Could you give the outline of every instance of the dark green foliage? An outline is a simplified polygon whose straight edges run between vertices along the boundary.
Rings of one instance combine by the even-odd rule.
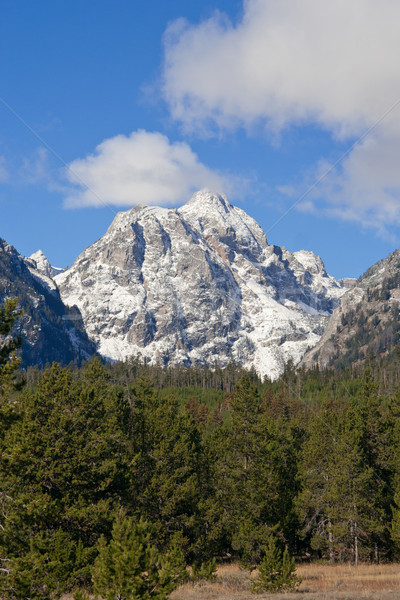
[[[15,321],[19,317],[23,314],[23,311],[17,309],[18,299],[16,298],[6,298],[3,305],[0,309],[0,336],[8,336]],[[14,348],[10,348],[7,343],[2,346],[1,355],[1,362],[4,362],[5,358],[7,357]],[[4,348],[9,348],[6,355]]]
[[[185,410],[181,411],[178,404],[174,398],[160,400],[146,379],[140,378],[132,392],[133,431],[135,456],[131,464],[133,488],[140,513],[148,520],[155,524],[159,545],[163,546],[174,533],[181,531],[186,541],[185,553],[189,557],[197,553],[198,539],[204,526],[199,504],[202,497],[203,451],[199,432],[192,418]]]
[[[391,486],[394,492],[392,511],[393,511],[393,518],[391,524],[391,536],[397,548],[400,549],[400,389],[399,387],[391,401],[389,413],[391,418],[390,421],[391,426],[389,439],[391,451],[388,457],[390,466],[389,471],[391,478]]]
[[[330,559],[352,560],[356,565],[359,559],[366,559],[383,547],[390,553],[389,528],[391,517],[392,492],[389,484],[388,459],[390,455],[390,427],[383,399],[379,399],[376,385],[367,371],[359,389],[346,405],[326,401],[321,410],[316,411],[310,421],[308,439],[303,445],[299,473],[301,491],[297,499],[298,510],[303,526],[303,534],[313,549]]]
[[[136,521],[120,512],[113,526],[111,542],[107,543],[103,535],[98,541],[98,554],[92,570],[93,586],[94,592],[106,600],[147,600],[154,599],[163,600],[186,578],[186,567],[183,554],[179,547],[179,540],[175,539],[169,548],[161,554],[154,544],[154,528],[148,523],[141,519]]]
[[[260,559],[262,550],[272,532],[278,529],[289,536],[288,526],[291,519],[292,503],[296,490],[291,452],[289,448],[288,433],[283,427],[279,432],[273,421],[264,410],[257,390],[248,376],[244,376],[238,383],[231,397],[230,404],[231,427],[222,429],[220,436],[215,436],[217,454],[215,477],[215,513],[220,512],[218,522],[220,532],[229,544],[231,551],[239,555],[241,562],[247,566],[257,564]]]
[[[267,580],[271,571],[290,581],[293,574],[293,561],[275,546],[287,547],[291,554],[352,561],[389,559],[400,554],[400,393],[391,391],[400,383],[400,367],[395,362],[371,361],[371,370],[297,371],[290,365],[281,380],[262,384],[255,375],[217,369],[214,384],[212,373],[204,369],[169,368],[167,372],[138,363],[104,365],[97,358],[79,368],[54,365],[46,370],[30,369],[26,374],[26,389],[3,393],[1,411],[3,420],[0,462],[0,596],[5,599],[58,597],[65,592],[92,593],[92,566],[98,593],[115,595],[115,587],[106,592],[105,585],[121,585],[118,594],[147,594],[142,586],[157,581],[155,593],[165,593],[178,580],[173,573],[181,572],[183,554],[192,568],[192,579],[214,578],[215,559],[228,556],[251,568],[263,562],[259,575]],[[154,566],[140,569],[133,578],[128,574],[134,555]]]
[[[18,302],[17,298],[7,298],[4,303],[0,308],[0,449],[5,434],[11,425],[16,415],[14,395],[16,390],[20,389],[23,383],[23,379],[18,371],[21,359],[16,356],[15,351],[21,346],[21,338],[12,335],[12,330],[15,320],[19,318],[22,314],[22,310],[18,309]]]
[[[5,519],[0,534],[1,556],[7,557],[9,568],[2,581],[4,594],[19,597],[25,594],[46,597],[53,592],[63,591],[90,580],[90,563],[94,560],[96,541],[101,533],[109,531],[115,509],[127,492],[128,484],[129,444],[123,433],[118,395],[115,390],[108,388],[105,374],[96,359],[83,370],[79,379],[74,380],[71,372],[56,365],[44,371],[35,390],[26,389],[20,398],[19,417],[7,433],[6,442],[9,451],[0,458],[1,482],[1,508]]]
[[[194,582],[205,580],[210,581],[215,581],[216,577],[217,564],[215,557],[208,561],[203,562],[199,563],[195,561],[192,566],[192,571],[190,579]]]
[[[216,363],[212,369],[200,364],[188,367],[178,366],[171,366],[165,367],[147,364],[146,360],[136,356],[125,363],[118,363],[113,366],[112,371],[119,382],[130,382],[139,378],[144,375],[152,381],[155,389],[164,391],[166,397],[172,393],[179,396],[181,392],[186,401],[192,394],[200,395],[202,401],[221,396],[219,392],[231,392],[236,384],[245,373],[244,369],[234,363],[230,363],[222,369]],[[252,380],[258,384],[262,383],[255,373],[250,373]],[[210,394],[204,394],[205,390]]]
[[[6,298],[2,307],[0,307],[0,395],[5,396],[13,387],[15,373],[20,363],[20,359],[16,358],[15,352],[21,345],[21,338],[18,336],[12,336],[11,331],[15,321],[23,314],[22,310],[17,308],[18,302],[18,298]]]
[[[293,591],[300,585],[301,579],[295,575],[296,567],[294,558],[291,558],[287,550],[283,552],[279,549],[274,538],[271,537],[265,551],[264,556],[259,566],[257,577],[252,581],[251,590],[254,593],[270,592],[272,593]]]

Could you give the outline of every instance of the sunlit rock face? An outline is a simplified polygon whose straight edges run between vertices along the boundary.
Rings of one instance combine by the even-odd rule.
[[[54,278],[65,303],[70,306],[76,305],[81,313],[89,338],[94,341],[100,354],[111,359],[123,359],[139,354],[153,363],[224,365],[234,361],[248,368],[254,367],[260,375],[277,378],[288,360],[298,363],[308,347],[314,346],[320,338],[327,320],[345,290],[342,285],[327,274],[321,259],[308,251],[291,252],[269,244],[261,227],[242,210],[231,205],[225,197],[208,191],[197,192],[180,210],[154,207],[137,207],[118,214],[104,236],[85,250],[69,269]]]
[[[311,368],[317,365],[322,369],[327,368],[342,368],[363,363],[371,357],[383,357],[398,352],[400,313],[400,250],[396,250],[386,258],[379,261],[371,267],[357,280],[352,280],[338,307],[334,311],[328,322],[325,330],[317,345],[304,355],[301,365],[305,368]]]

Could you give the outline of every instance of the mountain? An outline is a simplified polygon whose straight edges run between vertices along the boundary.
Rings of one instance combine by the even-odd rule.
[[[332,367],[338,368],[362,362],[369,357],[386,356],[392,353],[400,341],[400,250],[396,250],[385,259],[375,264],[362,276],[356,281],[354,287],[345,293],[342,297],[340,305],[334,311],[320,340],[304,357],[300,365],[308,368],[317,365],[321,368]]]
[[[79,309],[89,338],[94,341],[100,354],[110,359],[125,359],[133,355],[140,355],[153,363],[225,365],[232,360],[272,378],[278,377],[288,359],[297,364],[307,349],[317,343],[333,310],[346,288],[328,275],[320,258],[307,251],[290,253],[286,249],[268,244],[265,234],[258,224],[241,209],[233,206],[223,196],[206,191],[196,193],[180,210],[154,207],[137,207],[118,213],[105,235],[82,253],[70,268],[54,278],[65,304]]]
[[[22,366],[35,365],[43,366],[48,362],[60,362],[65,364],[71,361],[90,358],[95,352],[95,345],[87,337],[79,311],[65,306],[62,301],[58,290],[53,280],[38,269],[35,259],[23,257],[10,245],[0,238],[0,303],[7,297],[18,296],[19,305],[24,311],[23,316],[19,318],[14,326],[13,334],[21,334],[22,340]]]
[[[38,274],[39,273],[51,278],[63,271],[63,269],[52,266],[45,255],[40,249],[28,258],[25,259],[25,263],[33,265],[31,266],[36,269]]]

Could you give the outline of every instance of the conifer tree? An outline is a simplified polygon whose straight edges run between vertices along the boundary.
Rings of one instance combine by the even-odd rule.
[[[8,402],[10,393],[15,387],[15,376],[20,363],[20,359],[16,357],[15,352],[21,345],[21,337],[11,335],[12,326],[17,318],[22,315],[23,311],[17,308],[18,302],[17,298],[6,298],[2,307],[0,307],[0,439],[3,435],[4,431],[9,425],[10,419],[14,413],[12,405]]]
[[[181,410],[174,397],[163,400],[158,399],[151,410],[146,410],[144,426],[146,432],[144,453],[136,454],[133,475],[139,467],[139,474],[144,477],[145,484],[137,497],[138,507],[142,515],[156,525],[160,545],[165,544],[173,533],[181,531],[187,542],[186,552],[188,556],[196,552],[196,548],[202,526],[202,517],[198,507],[202,496],[203,451],[199,432],[192,418],[185,410]],[[147,471],[142,472],[144,463]],[[135,477],[132,484],[135,486]]]
[[[303,524],[303,535],[311,537],[311,546],[320,552],[327,553],[331,562],[335,559],[336,544],[334,526],[334,507],[337,500],[337,491],[334,483],[335,471],[333,460],[336,450],[335,443],[338,433],[338,426],[337,417],[329,404],[325,404],[320,414],[316,414],[310,423],[310,435],[303,447],[299,470],[301,485],[301,490],[297,500],[300,520]]]
[[[46,597],[53,593],[61,593],[78,584],[88,583],[90,576],[90,567],[96,554],[96,544],[100,534],[110,532],[115,509],[126,496],[128,486],[129,444],[120,422],[119,399],[107,385],[102,369],[96,361],[84,369],[81,378],[75,379],[70,371],[55,365],[43,372],[36,386],[23,392],[19,399],[18,406],[20,417],[6,434],[7,453],[1,454],[0,461],[2,514],[5,518],[0,531],[0,557],[7,559],[8,572],[3,572],[2,585],[3,597],[8,597],[9,589],[17,597]]]
[[[296,567],[295,562],[286,549],[282,552],[278,547],[275,539],[271,537],[264,553],[264,556],[259,566],[257,577],[252,581],[251,590],[254,593],[271,592],[285,592],[294,590],[301,584],[301,579],[295,575]]]
[[[174,540],[171,547],[163,553],[159,552],[154,544],[154,530],[150,524],[141,519],[136,521],[120,512],[113,526],[111,541],[107,544],[103,535],[100,539],[98,545],[98,555],[94,564],[92,574],[94,591],[106,600],[149,600],[153,599],[164,600],[185,577],[186,573],[184,558],[177,539]]]
[[[382,538],[384,525],[386,519],[383,501],[384,484],[369,461],[371,454],[366,448],[365,431],[367,421],[361,410],[361,405],[355,402],[348,407],[340,408],[334,407],[329,403],[325,403],[320,414],[315,415],[310,424],[310,435],[303,448],[299,473],[302,489],[297,501],[300,516],[304,526],[303,533],[309,536],[313,548],[329,558],[333,562],[336,557],[351,559],[357,564],[361,554],[368,557],[375,540]]]
[[[262,549],[266,544],[270,535],[278,530],[282,531],[285,527],[284,523],[295,492],[293,485],[293,473],[286,452],[284,437],[276,428],[271,418],[262,412],[259,395],[256,388],[249,377],[245,375],[238,383],[234,391],[231,402],[231,430],[226,432],[220,450],[217,498],[220,505],[224,507],[223,524],[230,539],[231,549],[238,553],[241,560],[246,566],[257,564],[261,557]]]
[[[390,463],[391,467],[391,489],[393,489],[392,513],[393,513],[391,524],[391,537],[398,552],[400,549],[400,417],[400,386],[392,399],[390,408],[391,420],[391,424],[390,439],[392,451]]]
[[[16,319],[23,314],[23,310],[17,310],[18,298],[6,298],[2,307],[0,307],[0,366],[3,367],[9,360],[10,355],[21,345],[21,341],[20,337],[9,337],[10,332]]]
[[[257,445],[256,434],[259,427],[260,403],[260,398],[257,389],[247,374],[237,383],[234,391],[231,409],[231,420],[233,435],[233,441],[237,457],[237,461],[243,461],[243,468],[244,474],[248,469],[251,458]]]
[[[349,406],[343,411],[342,428],[342,466],[344,497],[348,498],[348,523],[347,527],[353,560],[357,564],[361,553],[365,558],[374,555],[377,562],[379,558],[379,548],[388,547],[389,535],[391,492],[390,487],[385,483],[388,479],[388,459],[390,454],[387,424],[377,393],[377,388],[367,371],[365,375],[360,395],[350,402]]]

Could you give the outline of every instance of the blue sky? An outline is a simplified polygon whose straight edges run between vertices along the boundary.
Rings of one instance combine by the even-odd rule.
[[[205,186],[227,194],[229,200],[247,211],[264,229],[270,242],[292,250],[308,249],[321,256],[329,272],[336,277],[357,276],[400,245],[400,78],[398,70],[400,6],[392,0],[321,1],[317,0],[223,0],[49,1],[0,0],[0,184],[1,236],[26,256],[41,248],[54,266],[69,266],[83,249],[104,234],[116,212],[140,203],[179,207],[195,190]]]

